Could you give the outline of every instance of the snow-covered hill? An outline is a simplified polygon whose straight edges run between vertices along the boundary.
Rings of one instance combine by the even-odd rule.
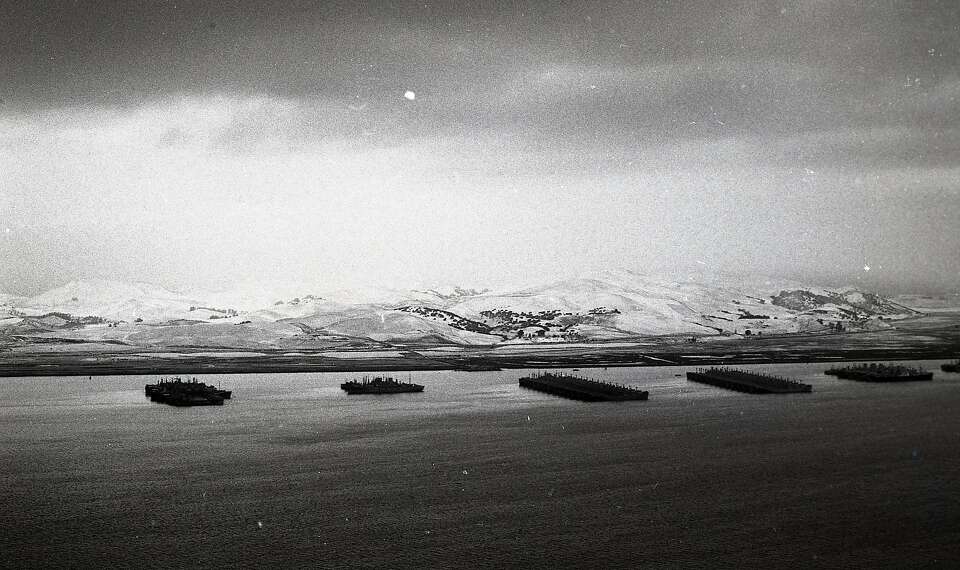
[[[20,297],[0,291],[0,307],[9,306],[17,302]]]
[[[915,311],[874,294],[854,289],[830,290],[791,282],[711,280],[674,282],[623,270],[610,270],[511,291],[496,292],[456,287],[413,290],[370,288],[324,292],[319,287],[290,283],[279,287],[250,283],[223,291],[178,293],[155,285],[102,280],[75,281],[30,298],[3,297],[0,307],[0,327],[22,333],[88,340],[105,339],[145,346],[216,346],[246,348],[321,345],[333,338],[376,343],[442,343],[485,345],[507,342],[543,342],[603,340],[656,335],[759,335],[858,330],[886,327],[888,320],[915,315]]]
[[[378,342],[395,343],[421,342],[478,345],[495,344],[503,339],[497,336],[487,335],[454,327],[442,321],[407,312],[394,310],[357,311],[334,320],[328,314],[322,320],[310,319],[300,319],[305,324],[315,324],[323,331],[330,334],[370,339]]]
[[[0,292],[0,329],[14,325],[20,322],[13,305],[16,304],[16,297],[12,295]]]
[[[559,338],[567,340],[626,337],[642,335],[687,334],[778,334],[835,330],[838,322],[849,328],[882,326],[876,318],[915,314],[909,309],[892,303],[872,294],[850,290],[835,292],[815,288],[811,291],[792,289],[781,295],[774,284],[765,290],[749,289],[732,284],[715,283],[672,282],[651,278],[629,271],[604,271],[592,275],[529,288],[506,294],[488,294],[470,298],[448,308],[450,312],[490,326],[493,332],[542,339]],[[810,304],[792,304],[784,300],[803,293],[809,293]]]
[[[72,281],[62,286],[22,300],[18,307],[28,316],[35,316],[53,312],[68,314],[76,317],[95,316],[114,321],[133,321],[138,318],[151,321],[159,321],[177,318],[189,318],[190,308],[203,305],[202,301],[184,296],[156,285],[145,283],[129,283],[111,280],[94,279]],[[205,318],[197,314],[194,318]]]

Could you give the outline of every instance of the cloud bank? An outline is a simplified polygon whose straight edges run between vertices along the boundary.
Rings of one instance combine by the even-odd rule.
[[[960,275],[960,238],[949,229],[960,212],[960,76],[956,70],[958,9],[955,4],[862,6],[815,2],[746,4],[646,6],[629,3],[562,4],[548,10],[537,4],[493,3],[469,8],[415,4],[389,7],[354,4],[187,4],[142,6],[83,3],[42,11],[27,6],[5,7],[2,72],[11,79],[0,91],[0,289],[29,293],[78,276],[141,278],[175,286],[222,284],[255,275],[343,286],[370,281],[389,284],[453,281],[485,284],[546,278],[615,265],[660,272],[707,266],[898,289],[955,287]]]

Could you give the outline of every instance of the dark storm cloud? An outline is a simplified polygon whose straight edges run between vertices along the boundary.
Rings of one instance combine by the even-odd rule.
[[[308,112],[303,118],[305,130],[316,124],[335,135],[390,130],[402,138],[424,132],[522,131],[535,135],[599,137],[688,136],[693,122],[708,138],[713,130],[729,133],[789,133],[826,128],[935,123],[956,111],[959,7],[955,2],[923,3],[742,2],[702,3],[398,3],[179,3],[53,3],[7,5],[1,17],[3,97],[9,107],[112,105],[135,105],[173,95],[250,94],[329,103],[347,112],[348,105],[364,111],[317,123]],[[414,117],[397,107],[397,89],[416,88],[421,103]]]
[[[692,3],[688,2],[546,3],[472,2],[468,3],[254,2],[223,3],[171,2],[85,2],[7,3],[0,13],[6,97],[20,103],[74,104],[129,102],[176,92],[191,94],[234,90],[300,97],[350,97],[394,87],[399,80],[414,81],[440,91],[468,82],[536,71],[549,63],[630,68],[678,62],[775,62],[788,67],[798,65],[844,71],[835,88],[916,74],[918,70],[933,74],[955,72],[959,9],[954,1],[916,3],[748,2]]]
[[[355,3],[52,2],[6,4],[0,14],[2,96],[8,109],[139,105],[173,96],[242,95],[276,97],[291,101],[300,115],[280,118],[294,136],[360,136],[388,142],[424,135],[470,135],[487,132],[600,141],[605,145],[656,144],[677,137],[711,138],[735,135],[788,135],[809,130],[908,125],[936,125],[957,113],[959,8],[956,2],[867,4],[822,2],[612,3]],[[224,143],[238,146],[270,135],[273,110],[265,108],[252,111],[221,137]],[[420,95],[416,109],[404,108],[396,94],[409,87]]]
[[[652,146],[679,138],[788,137],[804,132],[889,128],[938,129],[960,113],[960,75],[955,64],[960,54],[960,5],[953,1],[917,3],[741,2],[395,3],[323,2],[77,2],[7,3],[0,7],[0,96],[7,110],[137,106],[177,96],[261,96],[283,99],[283,108],[267,103],[239,114],[214,141],[237,148],[269,138],[354,137],[391,144],[413,137],[494,134],[551,140],[576,139],[583,146],[599,145],[613,152],[627,145]],[[949,158],[942,141],[918,140],[925,160],[939,163]],[[418,106],[404,106],[396,94],[409,87],[418,91]],[[916,130],[903,131],[911,141],[921,137]],[[890,153],[881,141],[877,160]],[[167,140],[184,136],[173,130]]]

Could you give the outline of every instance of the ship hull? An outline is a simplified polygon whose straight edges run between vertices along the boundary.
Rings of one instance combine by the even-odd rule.
[[[873,373],[868,370],[846,369],[831,369],[824,373],[830,375],[843,379],[862,382],[879,383],[909,382],[918,381],[931,381],[933,378],[933,372],[925,372],[898,374],[883,374]]]
[[[359,387],[345,386],[340,386],[350,395],[372,394],[381,395],[405,393],[414,393],[423,392],[424,387],[419,385],[413,385],[412,387],[394,388]]]
[[[749,375],[743,374],[739,376],[733,373],[723,372],[687,372],[687,379],[691,381],[740,392],[754,394],[771,394],[808,393],[812,391],[812,386],[802,383],[769,378],[761,375]]]
[[[416,393],[424,391],[424,386],[407,382],[401,382],[396,380],[391,377],[378,377],[371,380],[366,378],[362,380],[354,380],[342,383],[340,387],[350,395],[361,395],[365,394],[384,395],[406,393]]]
[[[524,388],[538,391],[569,399],[588,402],[611,401],[640,401],[648,399],[649,392],[627,387],[604,383],[578,377],[548,374],[537,376],[519,378],[519,386]]]
[[[146,384],[144,390],[145,394],[151,401],[179,407],[223,405],[224,400],[232,397],[232,391],[219,389],[196,381],[183,382],[178,378],[172,381],[163,380],[157,384]]]

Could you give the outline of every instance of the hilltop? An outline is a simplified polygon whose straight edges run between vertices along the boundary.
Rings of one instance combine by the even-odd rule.
[[[831,289],[783,281],[737,282],[733,280],[672,281],[624,270],[607,270],[573,278],[504,291],[458,287],[411,290],[375,288],[325,291],[315,286],[288,284],[280,288],[250,283],[227,290],[178,292],[153,284],[81,279],[31,297],[0,296],[0,342],[19,344],[35,342],[102,343],[140,347],[205,347],[251,349],[306,349],[342,346],[443,345],[482,346],[533,343],[594,342],[664,336],[694,341],[700,338],[832,333],[884,329],[892,321],[920,314],[915,310],[871,292],[851,288]]]

